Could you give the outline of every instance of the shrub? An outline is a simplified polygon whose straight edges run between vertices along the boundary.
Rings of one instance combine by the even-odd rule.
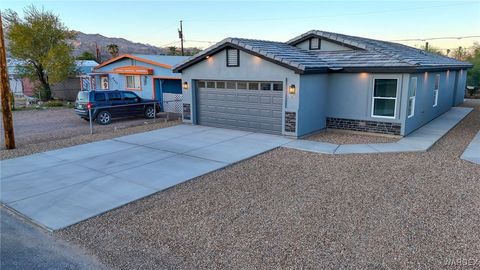
[[[51,100],[44,103],[45,108],[46,107],[63,107],[63,105],[64,105],[62,101],[58,100]]]

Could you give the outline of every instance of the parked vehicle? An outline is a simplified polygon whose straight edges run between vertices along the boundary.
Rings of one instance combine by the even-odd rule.
[[[108,91],[81,91],[78,93],[75,105],[75,113],[85,120],[89,121],[89,110],[91,110],[91,115],[93,120],[102,125],[111,124],[112,118],[132,116],[142,116],[148,119],[154,118],[156,113],[163,111],[158,101],[141,98],[138,95],[131,91],[110,90]]]

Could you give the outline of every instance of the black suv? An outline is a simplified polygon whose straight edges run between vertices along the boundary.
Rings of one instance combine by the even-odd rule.
[[[138,95],[130,91],[107,90],[103,91],[81,91],[78,93],[75,105],[75,113],[85,120],[89,121],[89,108],[91,111],[92,119],[103,126],[111,123],[112,118],[139,115],[143,116],[146,118],[154,118],[155,114],[161,111],[160,102],[153,100],[140,98]]]

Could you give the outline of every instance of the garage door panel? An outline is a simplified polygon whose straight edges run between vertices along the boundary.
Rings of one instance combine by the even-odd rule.
[[[237,102],[248,102],[248,95],[238,95],[237,100]]]
[[[272,102],[273,104],[277,104],[282,105],[283,103],[283,98],[281,97],[273,97],[273,101]]]
[[[265,104],[272,104],[272,97],[260,97],[260,103]]]
[[[282,115],[282,111],[272,111],[273,117],[276,118],[280,118],[281,120]]]
[[[241,104],[237,102],[224,102],[216,101],[218,102],[213,102],[209,101],[211,102],[201,104],[202,106],[211,107],[219,107],[238,108],[242,108],[254,110],[263,110],[261,109],[268,110],[280,110],[281,112],[282,106],[275,105],[275,106],[263,104],[255,104],[249,103],[247,104],[243,103]]]
[[[241,90],[225,89],[212,89],[198,88],[197,101],[198,123],[202,125],[227,128],[238,129],[257,132],[275,133],[277,134],[281,133],[282,103],[282,92],[278,91]]]
[[[281,119],[279,118],[265,117],[258,116],[244,115],[239,114],[223,113],[219,112],[213,113],[205,112],[204,110],[204,114],[201,118],[201,120],[208,118],[226,119],[224,121],[228,120],[243,121],[255,122],[264,123],[281,123]],[[199,112],[202,113],[202,111]]]
[[[259,97],[257,96],[250,95],[248,101],[251,103],[258,103],[259,101]]]
[[[259,110],[260,113],[258,114],[259,116],[268,117],[274,117],[273,112],[274,111],[268,110]]]

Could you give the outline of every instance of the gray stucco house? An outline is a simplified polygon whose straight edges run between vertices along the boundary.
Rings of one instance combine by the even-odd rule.
[[[434,54],[400,44],[322,31],[313,30],[285,42],[278,42],[237,38],[227,38],[174,67],[174,72],[182,72],[183,100],[183,121],[188,123],[300,137],[327,128],[331,128],[400,135],[406,135],[447,111],[452,107],[463,102],[467,70],[471,64]]]

